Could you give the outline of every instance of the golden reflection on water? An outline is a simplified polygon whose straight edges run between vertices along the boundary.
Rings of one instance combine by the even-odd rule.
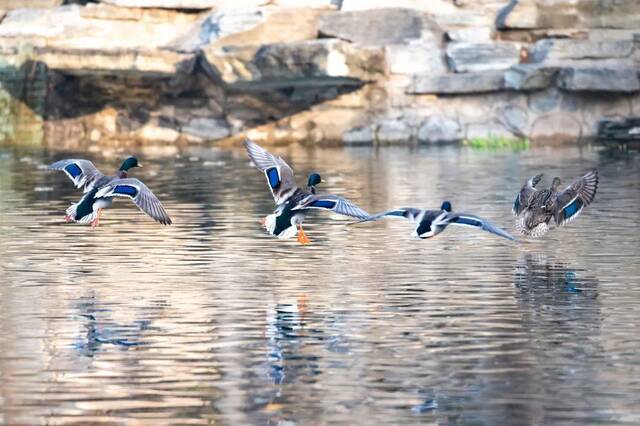
[[[57,153],[0,149],[0,358],[0,424],[126,423],[130,424],[297,423],[365,423],[384,418],[399,423],[502,423],[513,417],[524,423],[582,422],[639,422],[637,370],[640,349],[635,312],[640,304],[639,236],[640,159],[636,153],[613,153],[600,149],[538,149],[522,152],[484,152],[463,148],[304,149],[287,147],[274,149],[290,162],[302,183],[309,172],[318,170],[326,181],[321,190],[341,194],[372,212],[398,206],[435,207],[448,198],[456,209],[478,214],[513,232],[510,203],[525,178],[541,171],[569,179],[597,166],[602,183],[595,202],[571,226],[552,232],[546,240],[517,246],[489,234],[452,228],[431,241],[412,241],[410,223],[387,221],[346,228],[347,220],[318,213],[307,220],[312,246],[274,239],[264,233],[257,220],[274,209],[262,175],[252,168],[242,150],[164,147],[136,152],[146,168],[134,171],[160,197],[176,225],[162,228],[123,200],[105,212],[99,229],[61,223],[65,208],[80,196],[64,176],[48,174],[41,166],[61,157],[90,157],[105,173],[114,170],[129,152]]]

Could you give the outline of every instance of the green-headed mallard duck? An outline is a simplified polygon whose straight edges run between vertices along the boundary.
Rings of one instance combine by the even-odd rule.
[[[163,224],[168,225],[173,223],[160,202],[147,186],[137,179],[127,177],[128,170],[134,167],[142,167],[135,157],[129,157],[122,164],[116,176],[104,176],[90,161],[81,159],[72,159],[60,160],[47,167],[51,170],[61,170],[69,177],[77,188],[83,187],[84,194],[78,203],[72,204],[66,211],[65,221],[69,222],[90,223],[92,227],[98,226],[102,209],[110,207],[115,196],[128,197],[144,212],[155,220]]]
[[[308,179],[307,189],[303,189],[297,186],[292,170],[282,158],[271,154],[258,145],[246,139],[244,145],[250,158],[256,167],[260,169],[265,175],[277,207],[274,213],[265,217],[262,222],[269,233],[279,238],[290,238],[297,234],[298,241],[302,244],[308,244],[310,241],[304,232],[302,224],[306,215],[310,209],[317,209],[330,210],[342,215],[363,219],[369,217],[369,214],[357,206],[339,196],[326,194],[320,195],[316,193],[316,186],[323,181],[318,173],[311,174]]]
[[[480,229],[514,241],[518,241],[507,232],[497,227],[490,222],[477,216],[465,213],[452,213],[452,204],[448,201],[444,201],[441,206],[440,210],[427,210],[409,207],[400,208],[376,214],[358,222],[358,223],[377,220],[384,217],[396,217],[411,220],[417,225],[411,236],[423,239],[431,238],[442,232],[449,225],[454,225],[470,227]]]
[[[542,178],[543,174],[532,176],[522,188],[515,200],[512,211],[514,215],[518,217],[515,224],[518,231],[525,235],[536,238],[541,237],[548,231],[550,219],[554,218],[556,225],[561,226],[576,218],[581,212],[583,208],[591,203],[596,195],[599,179],[597,170],[592,170],[561,191],[557,191],[561,183],[559,178],[555,176],[549,189],[537,189],[536,187]]]

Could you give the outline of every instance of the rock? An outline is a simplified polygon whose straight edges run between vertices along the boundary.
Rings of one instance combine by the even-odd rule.
[[[239,9],[247,9],[254,8],[268,4],[269,0],[100,0],[101,2],[121,7],[157,8],[174,9]]]
[[[227,47],[223,49],[209,48],[203,49],[204,57],[213,70],[225,83],[236,86],[259,85],[266,87],[289,87],[298,85],[315,86],[348,84],[355,85],[374,80],[382,76],[384,72],[384,58],[381,50],[364,48],[340,40],[325,39],[292,43],[251,46]]]
[[[529,54],[529,61],[534,63],[539,62],[543,62],[549,64],[562,64],[563,61],[572,60],[590,60],[630,58],[634,49],[633,42],[629,40],[599,41],[566,39],[545,39],[537,42]]]
[[[432,13],[455,13],[457,9],[450,1],[444,0],[431,0],[427,1],[421,0],[369,0],[365,1],[359,0],[342,0],[340,9],[344,12],[351,11],[357,11],[377,9],[402,8],[417,10]]]
[[[328,13],[321,16],[319,22],[319,32],[321,36],[341,39],[362,45],[373,46],[381,46],[395,44],[403,44],[409,41],[421,38],[425,29],[423,15],[416,10],[394,8],[392,9],[379,9],[349,12],[342,12]]]
[[[412,130],[405,122],[397,120],[390,120],[384,122],[378,126],[376,134],[376,139],[378,142],[389,143],[406,143],[410,141],[412,137]]]
[[[504,76],[502,72],[491,71],[493,72],[449,74],[437,76],[429,75],[416,75],[406,91],[409,94],[455,94],[478,93],[503,90],[504,86]]]
[[[203,140],[216,140],[225,138],[230,135],[230,130],[228,125],[224,120],[207,118],[194,118],[186,125],[181,128],[183,133],[196,137]]]
[[[73,5],[49,9],[20,9],[9,12],[0,25],[0,39],[4,45],[14,45],[18,50],[27,45],[33,48],[32,60],[43,62],[50,68],[78,74],[148,73],[162,75],[190,72],[195,63],[195,55],[172,52],[164,49],[174,38],[194,22],[194,17],[180,13],[124,13],[107,6],[95,6],[83,8]]]
[[[543,66],[535,64],[522,64],[509,68],[504,75],[504,81],[506,89],[519,90],[538,90],[553,86],[558,67]]]
[[[560,102],[562,96],[560,92],[556,88],[552,88],[547,90],[542,91],[538,91],[531,94],[528,99],[528,107],[533,111],[539,113],[544,113],[549,112],[557,108]]]
[[[452,29],[446,32],[446,36],[449,41],[458,42],[481,43],[490,42],[492,39],[492,29],[489,27],[465,27],[467,28]]]
[[[577,141],[582,135],[582,127],[578,119],[571,115],[566,113],[553,113],[540,116],[534,122],[529,137],[532,141],[541,142],[556,142]]]
[[[603,119],[597,122],[597,137],[601,139],[620,141],[635,141],[640,140],[640,117],[629,117],[622,119],[619,118],[615,119]]]
[[[496,28],[500,30],[511,29],[532,29],[539,28],[539,20],[538,8],[535,0],[511,0],[508,5],[499,11],[496,20]]]
[[[501,112],[501,122],[510,132],[519,137],[526,137],[529,132],[529,125],[528,114],[526,110],[514,105],[506,105]]]
[[[342,140],[345,144],[350,145],[367,145],[372,144],[374,140],[374,135],[371,127],[360,127],[354,128],[348,131],[343,133]]]
[[[438,115],[433,115],[428,118],[420,127],[418,131],[418,142],[429,144],[440,143],[447,143],[461,140],[464,136],[463,130],[457,121]]]
[[[560,70],[558,77],[558,87],[564,90],[573,91],[592,91],[615,92],[636,92],[640,90],[640,82],[637,69],[631,68],[576,68],[572,67]]]
[[[177,141],[180,137],[180,132],[173,128],[165,127],[149,123],[150,124],[146,124],[136,131],[136,136],[141,139],[147,141],[154,142],[173,143]]]
[[[405,74],[409,75],[416,74],[429,74],[438,75],[447,73],[447,68],[442,56],[442,51],[440,47],[434,43],[422,43],[414,45],[394,45],[386,47],[386,59],[389,70],[392,74]]]
[[[21,9],[26,8],[32,9],[37,8],[49,8],[59,6],[63,4],[64,0],[22,0],[18,1],[14,0],[0,0],[0,10],[4,9],[5,10]]]
[[[516,43],[497,42],[495,43],[469,43],[458,42],[454,43],[449,43],[446,50],[446,58],[450,68],[456,73],[489,71],[506,69],[519,63],[520,53],[521,49],[520,44]]]
[[[303,9],[297,8],[265,8],[263,9],[236,9],[216,11],[201,19],[189,33],[183,37],[175,40],[175,49],[181,51],[196,51],[204,46],[219,47],[227,45],[236,46],[284,43],[315,39],[318,34],[318,19],[322,11],[317,9],[307,8]],[[291,25],[292,21],[296,21],[296,25]]]

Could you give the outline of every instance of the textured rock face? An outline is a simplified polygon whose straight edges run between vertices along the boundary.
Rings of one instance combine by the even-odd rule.
[[[371,0],[104,0],[97,2],[50,0],[0,1],[0,139],[15,138],[17,110],[39,138],[56,143],[74,141],[84,144],[116,139],[166,143],[199,142],[249,136],[264,142],[284,140],[307,143],[336,142],[356,144],[417,142],[431,144],[492,135],[547,140],[586,137],[632,138],[638,133],[634,119],[640,112],[640,2],[625,0],[598,1],[588,0]]]

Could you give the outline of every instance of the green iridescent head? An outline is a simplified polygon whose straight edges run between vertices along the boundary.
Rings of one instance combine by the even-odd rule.
[[[128,157],[122,164],[120,168],[120,171],[127,171],[131,168],[136,167],[142,167],[142,165],[138,163],[138,162],[137,158],[133,157]]]
[[[323,181],[322,180],[321,176],[317,173],[313,173],[309,176],[308,181],[308,187],[313,187],[321,183]]]

